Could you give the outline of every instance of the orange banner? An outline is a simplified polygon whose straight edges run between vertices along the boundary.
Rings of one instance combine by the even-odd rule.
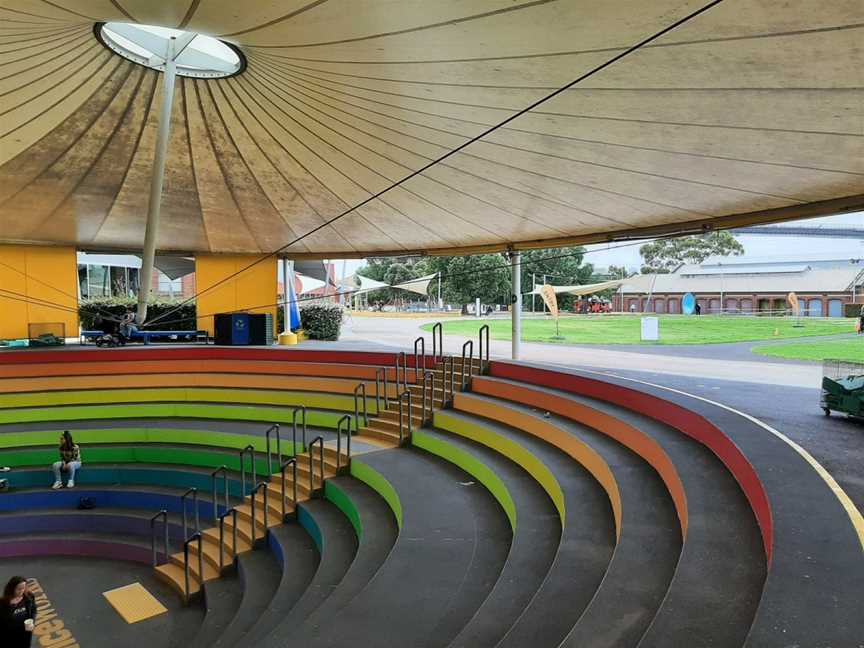
[[[541,295],[546,305],[553,317],[557,320],[559,316],[559,313],[556,294],[551,285],[547,284],[541,288]]]

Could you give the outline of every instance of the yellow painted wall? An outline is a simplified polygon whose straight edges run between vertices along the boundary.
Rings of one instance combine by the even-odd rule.
[[[246,311],[256,313],[269,313],[273,316],[274,332],[276,328],[276,306],[259,307],[263,305],[274,304],[278,301],[277,270],[277,259],[273,257],[268,258],[236,277],[209,291],[204,292],[219,281],[248,266],[262,256],[255,255],[199,255],[195,259],[196,268],[197,312],[199,314],[197,328],[208,331],[210,335],[214,334],[214,314],[235,311]]]
[[[76,337],[79,333],[77,310],[78,306],[77,267],[76,249],[69,247],[57,247],[0,245],[0,339],[28,338],[30,323],[64,323],[66,337]],[[49,304],[28,303],[22,299],[40,300]]]

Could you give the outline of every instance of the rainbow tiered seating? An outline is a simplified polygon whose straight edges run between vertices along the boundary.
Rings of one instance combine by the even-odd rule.
[[[189,646],[442,646],[479,647],[858,646],[864,634],[859,607],[864,584],[864,521],[828,473],[801,448],[759,421],[718,404],[654,385],[606,375],[482,359],[442,357],[439,345],[432,355],[268,349],[195,348],[10,352],[0,354],[0,464],[11,466],[9,492],[0,495],[0,557],[43,555],[96,556],[147,563],[186,600],[207,610],[198,628],[189,629]],[[86,460],[75,489],[52,490],[49,469],[61,430],[71,429]],[[80,497],[92,499],[93,510],[76,509]]]

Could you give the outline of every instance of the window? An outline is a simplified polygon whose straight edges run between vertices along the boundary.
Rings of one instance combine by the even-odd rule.
[[[182,278],[171,279],[159,270],[158,277],[158,293],[166,294],[172,297],[176,294],[182,294]]]

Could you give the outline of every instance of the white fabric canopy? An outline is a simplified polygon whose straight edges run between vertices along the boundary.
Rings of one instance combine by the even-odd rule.
[[[438,277],[438,272],[409,281],[395,284],[392,287],[416,293],[426,297],[429,284]]]
[[[556,294],[585,295],[591,294],[611,288],[616,288],[622,284],[623,280],[612,280],[608,281],[591,284],[562,286],[551,286]],[[535,285],[534,290],[528,294],[541,295],[542,285]]]

